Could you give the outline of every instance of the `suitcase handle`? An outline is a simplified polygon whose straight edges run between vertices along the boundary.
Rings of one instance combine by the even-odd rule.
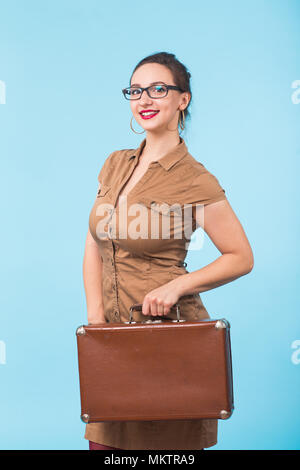
[[[132,315],[133,310],[142,311],[142,305],[144,305],[140,303],[138,304],[133,304],[130,308],[130,318],[128,323],[137,323],[132,321],[133,318]],[[186,320],[180,319],[180,307],[178,303],[176,303],[170,308],[176,307],[177,319],[178,320],[171,320],[174,322],[181,322]],[[153,322],[158,321],[156,320],[149,320],[149,322]],[[162,320],[157,320],[160,322]]]

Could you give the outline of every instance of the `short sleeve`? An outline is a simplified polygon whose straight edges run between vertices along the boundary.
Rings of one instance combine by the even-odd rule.
[[[219,181],[214,175],[204,168],[204,171],[197,175],[194,179],[192,183],[191,188],[193,203],[198,204],[206,205],[222,200],[226,200],[225,189],[221,186]]]

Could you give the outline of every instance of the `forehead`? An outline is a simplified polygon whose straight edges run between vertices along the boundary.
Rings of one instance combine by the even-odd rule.
[[[174,84],[172,74],[170,70],[165,66],[160,64],[154,63],[149,64],[145,64],[139,67],[134,73],[131,80],[131,85],[143,86],[147,86],[154,82],[157,82],[161,81],[167,84]]]

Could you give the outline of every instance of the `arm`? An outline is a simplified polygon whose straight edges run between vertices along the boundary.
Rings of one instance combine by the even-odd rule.
[[[222,254],[219,258],[201,269],[181,276],[171,282],[174,286],[180,296],[198,293],[210,290],[230,282],[248,273],[252,270],[254,263],[253,253],[243,228],[227,200],[224,200],[204,206],[204,225],[202,226],[200,220],[196,219],[198,224],[200,224],[212,241]]]
[[[84,286],[86,297],[87,311],[88,323],[93,324],[101,323],[105,322],[102,292],[102,260],[97,243],[93,238],[89,230],[88,231],[86,239],[83,263],[83,274]]]
[[[153,290],[144,297],[142,313],[146,315],[167,315],[172,305],[177,302],[180,297],[186,295],[195,294],[213,289],[222,285],[230,282],[248,273],[252,270],[254,264],[253,253],[244,231],[239,221],[227,200],[221,200],[204,206],[204,220],[202,225],[201,217],[196,215],[196,220],[199,226],[203,228],[212,241],[222,254],[219,258],[201,269],[193,272],[181,275],[169,282]]]

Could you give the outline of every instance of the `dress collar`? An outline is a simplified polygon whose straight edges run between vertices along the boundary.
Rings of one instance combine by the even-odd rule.
[[[166,170],[168,171],[174,164],[180,160],[188,153],[188,149],[183,138],[180,136],[180,143],[173,148],[156,161]],[[138,148],[131,150],[128,154],[128,159],[139,158],[140,155],[146,143],[146,137],[140,144]]]

